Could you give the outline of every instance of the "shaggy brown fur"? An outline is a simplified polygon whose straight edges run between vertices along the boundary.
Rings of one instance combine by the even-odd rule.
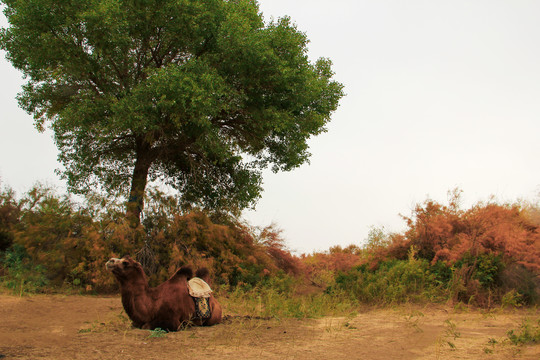
[[[181,268],[168,280],[155,288],[149,287],[147,278],[140,264],[127,255],[121,259],[111,258],[106,264],[107,269],[111,271],[119,282],[123,307],[136,328],[147,329],[161,328],[170,331],[176,331],[184,325],[191,322],[197,325],[213,325],[221,322],[222,310],[220,305],[212,295],[209,300],[212,314],[209,319],[203,320],[195,318],[195,306],[193,298],[188,294],[187,282],[193,275],[191,268],[185,267]],[[206,282],[209,278],[207,269],[201,269],[197,272]]]

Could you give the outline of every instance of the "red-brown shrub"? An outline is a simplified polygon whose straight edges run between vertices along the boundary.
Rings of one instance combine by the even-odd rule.
[[[406,218],[408,229],[405,233],[406,239],[419,250],[418,255],[433,262],[442,261],[453,263],[467,254],[475,256],[481,254],[502,254],[507,264],[514,261],[533,271],[540,272],[540,233],[539,226],[533,223],[525,211],[518,204],[504,205],[493,203],[480,203],[465,211],[461,210],[455,206],[446,206],[427,200],[423,205],[418,205],[415,209],[412,217]]]

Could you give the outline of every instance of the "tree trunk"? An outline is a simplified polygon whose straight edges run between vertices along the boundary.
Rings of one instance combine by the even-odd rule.
[[[131,188],[127,204],[126,217],[132,226],[135,227],[140,224],[140,216],[144,207],[144,198],[148,175],[152,161],[149,155],[149,146],[143,146],[146,145],[143,141],[137,141],[137,156],[133,172]]]

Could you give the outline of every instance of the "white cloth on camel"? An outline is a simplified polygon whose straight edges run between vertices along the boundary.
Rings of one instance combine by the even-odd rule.
[[[212,290],[210,287],[205,281],[200,278],[196,277],[194,277],[188,281],[188,288],[190,296],[198,298],[202,297],[206,298],[210,297],[211,292],[212,294]]]

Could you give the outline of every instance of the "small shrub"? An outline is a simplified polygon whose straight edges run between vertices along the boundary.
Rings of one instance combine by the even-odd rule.
[[[523,301],[522,295],[517,292],[517,291],[513,289],[508,292],[504,294],[501,300],[501,306],[504,308],[508,307],[512,307],[516,308],[521,306]]]
[[[168,333],[167,331],[160,328],[156,328],[152,330],[151,330],[149,335],[148,338],[161,338],[166,337]]]
[[[535,344],[540,343],[540,319],[535,323],[529,319],[525,319],[519,327],[518,330],[511,330],[507,332],[507,336],[514,345],[518,345]]]

